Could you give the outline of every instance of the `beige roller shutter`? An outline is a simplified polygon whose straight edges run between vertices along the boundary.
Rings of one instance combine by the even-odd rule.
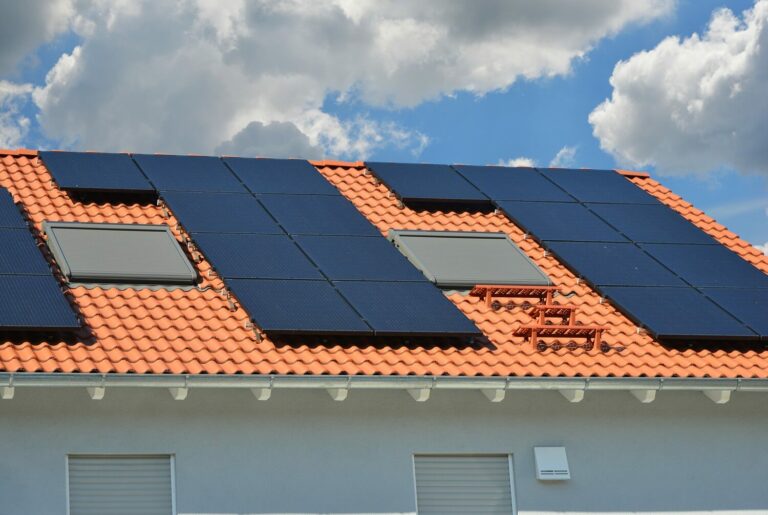
[[[509,455],[415,455],[415,473],[418,514],[513,514],[513,504],[509,460]]]
[[[69,515],[173,515],[171,460],[170,456],[70,456],[68,461]]]

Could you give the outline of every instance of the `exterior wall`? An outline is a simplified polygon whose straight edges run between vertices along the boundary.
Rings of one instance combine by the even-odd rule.
[[[653,404],[641,404],[626,392],[593,392],[579,404],[570,404],[555,392],[510,392],[503,403],[490,403],[478,392],[435,391],[428,403],[416,403],[403,391],[352,391],[345,402],[335,402],[323,391],[274,391],[271,401],[259,402],[246,390],[191,390],[186,401],[174,401],[164,389],[108,389],[103,401],[90,401],[84,389],[17,389],[14,400],[0,401],[0,514],[66,514],[65,462],[68,453],[166,453],[175,455],[176,506],[179,513],[251,514],[278,513],[414,513],[415,507],[412,453],[512,453],[519,514],[564,512],[607,513],[768,513],[768,438],[768,399],[764,394],[737,393],[727,405],[716,405],[700,393],[661,392]],[[573,479],[563,483],[545,483],[535,480],[533,445],[565,445]]]

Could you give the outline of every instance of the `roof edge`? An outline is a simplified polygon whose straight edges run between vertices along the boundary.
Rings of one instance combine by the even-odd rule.
[[[23,156],[34,157],[38,156],[38,150],[22,148],[14,149],[6,149],[0,148],[0,156]]]
[[[619,169],[616,169],[617,172],[626,177],[649,178],[650,178],[650,173],[643,171],[635,171]]]

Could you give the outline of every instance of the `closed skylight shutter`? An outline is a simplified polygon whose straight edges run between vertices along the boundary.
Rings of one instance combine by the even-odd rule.
[[[69,515],[172,515],[171,461],[169,456],[70,456],[68,465],[69,475]]]
[[[418,514],[448,514],[452,513],[493,514],[512,514],[513,507],[509,461],[508,455],[487,456],[454,455],[417,455],[415,459],[415,470]]]

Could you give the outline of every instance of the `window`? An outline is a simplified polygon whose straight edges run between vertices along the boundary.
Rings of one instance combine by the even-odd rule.
[[[159,515],[163,514],[172,515],[174,511],[172,458],[168,456],[98,456],[81,455],[68,457],[68,515],[119,515],[144,513]]]
[[[512,485],[511,460],[509,455],[415,455],[414,462],[417,505],[418,514],[474,513],[514,514],[514,499]]]
[[[69,281],[76,282],[184,284],[193,284],[197,278],[196,271],[167,226],[159,225],[78,223],[63,222],[45,222],[43,227],[48,239],[48,244],[63,273]]]
[[[425,231],[405,231],[391,230],[388,236],[404,255],[433,282],[440,287],[453,288],[467,288],[480,284],[548,285],[552,284],[547,277],[504,233],[453,232]]]

